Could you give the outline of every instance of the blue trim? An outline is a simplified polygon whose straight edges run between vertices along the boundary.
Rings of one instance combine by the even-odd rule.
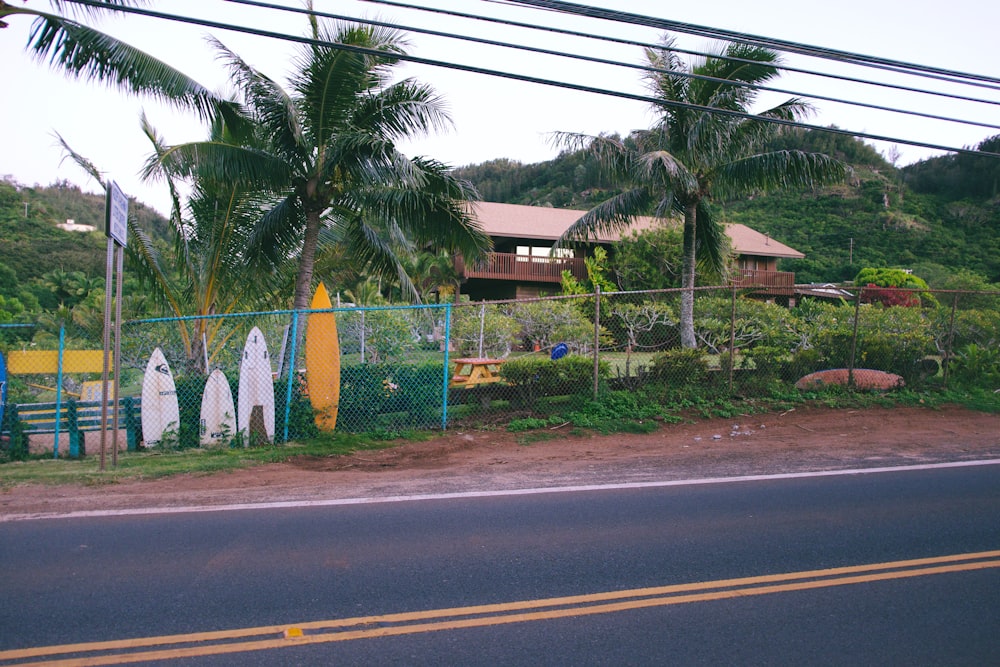
[[[288,368],[288,380],[286,388],[285,408],[283,438],[283,442],[287,443],[289,436],[289,424],[293,382],[296,378],[296,364],[295,364],[297,349],[297,333],[299,317],[298,311],[294,311],[292,320],[291,341],[291,345]]]

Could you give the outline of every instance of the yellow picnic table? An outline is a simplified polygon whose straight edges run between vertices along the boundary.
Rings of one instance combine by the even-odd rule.
[[[499,368],[506,361],[502,359],[480,358],[458,358],[453,360],[455,367],[450,383],[450,387],[473,387],[478,385],[499,382],[503,379],[499,376]]]

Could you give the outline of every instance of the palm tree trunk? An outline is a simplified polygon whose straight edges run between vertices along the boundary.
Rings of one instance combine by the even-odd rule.
[[[697,341],[694,333],[693,316],[696,258],[696,219],[697,203],[692,203],[685,206],[683,237],[682,288],[680,299],[680,308],[679,323],[682,348],[697,348]]]
[[[293,305],[293,310],[307,310],[311,304],[311,286],[320,227],[320,211],[306,211],[306,225],[304,239],[299,261]]]

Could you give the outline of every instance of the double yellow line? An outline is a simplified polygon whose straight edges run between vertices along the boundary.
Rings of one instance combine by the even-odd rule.
[[[268,626],[229,630],[0,651],[0,664],[68,666],[109,665],[276,649],[313,644],[583,616],[662,606],[823,588],[1000,567],[1000,550],[929,558],[637,589],[514,602],[308,622],[292,626]]]

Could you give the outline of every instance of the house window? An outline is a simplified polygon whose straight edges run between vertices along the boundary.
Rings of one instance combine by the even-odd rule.
[[[547,246],[522,246],[520,245],[516,247],[516,252],[518,261],[529,261],[529,258],[571,258],[575,256],[573,249],[567,248],[554,248]]]

